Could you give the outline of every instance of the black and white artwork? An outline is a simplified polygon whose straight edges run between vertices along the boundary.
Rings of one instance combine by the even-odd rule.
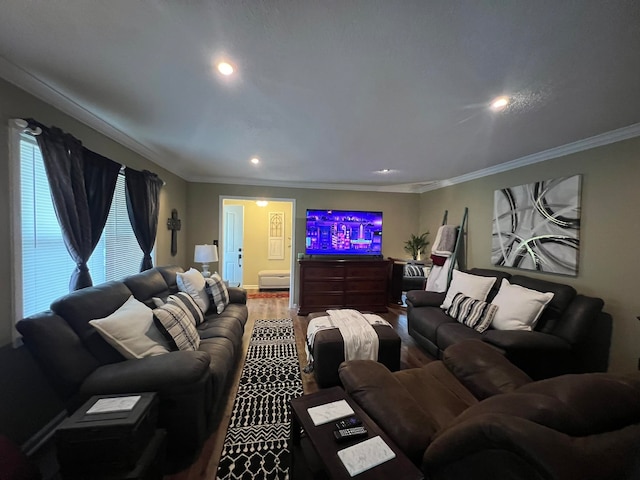
[[[494,192],[494,214],[492,234],[492,264],[497,265],[567,275],[576,276],[578,271],[579,237],[581,209],[581,174],[573,176],[541,181],[523,185],[501,189]]]

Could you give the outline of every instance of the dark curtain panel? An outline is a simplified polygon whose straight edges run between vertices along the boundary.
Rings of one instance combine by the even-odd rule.
[[[141,263],[140,272],[153,268],[152,258],[150,254],[154,244],[157,231],[159,207],[159,194],[164,182],[155,174],[146,170],[141,172],[126,167],[125,171],[126,187],[126,199],[128,215],[135,235],[144,255]]]
[[[84,165],[83,169],[85,188],[88,204],[91,227],[91,251],[93,252],[102,234],[107,220],[115,189],[121,165],[99,154],[85,148],[84,151]]]
[[[81,142],[72,136],[55,127],[48,128],[35,122],[42,130],[42,134],[35,136],[42,153],[44,164],[50,187],[54,208],[60,225],[67,250],[76,263],[76,267],[72,274],[69,285],[70,292],[93,284],[86,264],[92,252],[91,229],[91,223],[83,172],[83,148]]]
[[[104,229],[114,192],[120,165],[82,146],[81,142],[69,134],[55,127],[49,128],[31,119],[30,126],[38,126],[43,132],[35,137],[41,150],[52,197],[54,207],[67,249],[71,257],[76,263],[76,267],[71,276],[69,286],[70,292],[93,285],[87,263]]]

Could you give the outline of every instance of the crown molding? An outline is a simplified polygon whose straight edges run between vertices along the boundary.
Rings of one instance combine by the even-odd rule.
[[[164,168],[174,174],[184,179],[183,173],[176,169],[176,162],[171,162],[155,149],[136,140],[81,105],[74,100],[38,78],[26,70],[14,64],[0,55],[0,77],[77,120],[94,129],[100,133],[135,152],[152,162]]]
[[[262,186],[284,188],[314,189],[329,190],[366,191],[374,192],[401,193],[419,193],[420,184],[376,185],[350,184],[343,184],[312,182],[301,182],[277,181],[231,177],[188,177],[184,178],[189,182],[255,186]]]
[[[636,123],[625,127],[560,146],[529,155],[491,167],[448,179],[435,182],[418,190],[419,193],[427,192],[492,175],[529,165],[610,144],[640,136],[640,123]]]

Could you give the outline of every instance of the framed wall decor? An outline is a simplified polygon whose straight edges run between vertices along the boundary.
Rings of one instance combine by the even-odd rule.
[[[269,260],[284,260],[284,212],[269,212],[269,220],[268,243],[269,250],[268,255]]]
[[[494,210],[492,234],[492,264],[502,266],[560,274],[576,276],[578,271],[580,220],[581,216],[581,174],[496,190],[494,194]]]

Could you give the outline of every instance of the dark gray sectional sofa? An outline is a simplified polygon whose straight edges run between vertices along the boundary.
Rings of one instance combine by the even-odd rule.
[[[197,327],[201,341],[198,351],[177,351],[128,361],[101,337],[88,322],[93,319],[106,317],[121,307],[131,295],[154,309],[152,297],[164,297],[177,292],[176,274],[183,271],[181,267],[169,266],[156,268],[128,277],[122,281],[114,281],[76,291],[53,302],[50,310],[21,320],[17,325],[25,344],[71,413],[93,395],[152,391],[158,393],[160,400],[159,423],[168,432],[168,471],[175,471],[191,463],[198,454],[204,442],[218,422],[225,404],[229,381],[239,362],[245,323],[248,317],[245,290],[238,288],[229,288],[230,303],[220,315],[215,312],[215,306],[206,313],[205,322]]]
[[[440,307],[446,294],[423,291],[410,291],[407,295],[407,315],[409,332],[419,345],[436,358],[441,358],[444,350],[448,347],[463,340],[474,339],[482,340],[501,350],[509,360],[534,379],[541,379],[568,373],[607,371],[612,325],[611,316],[602,311],[604,303],[602,299],[578,294],[574,288],[568,285],[495,270],[474,268],[466,273],[497,279],[487,298],[488,303],[497,295],[502,278],[506,279],[512,284],[541,292],[553,292],[554,296],[532,331],[489,329],[481,333],[460,323],[448,316]]]

